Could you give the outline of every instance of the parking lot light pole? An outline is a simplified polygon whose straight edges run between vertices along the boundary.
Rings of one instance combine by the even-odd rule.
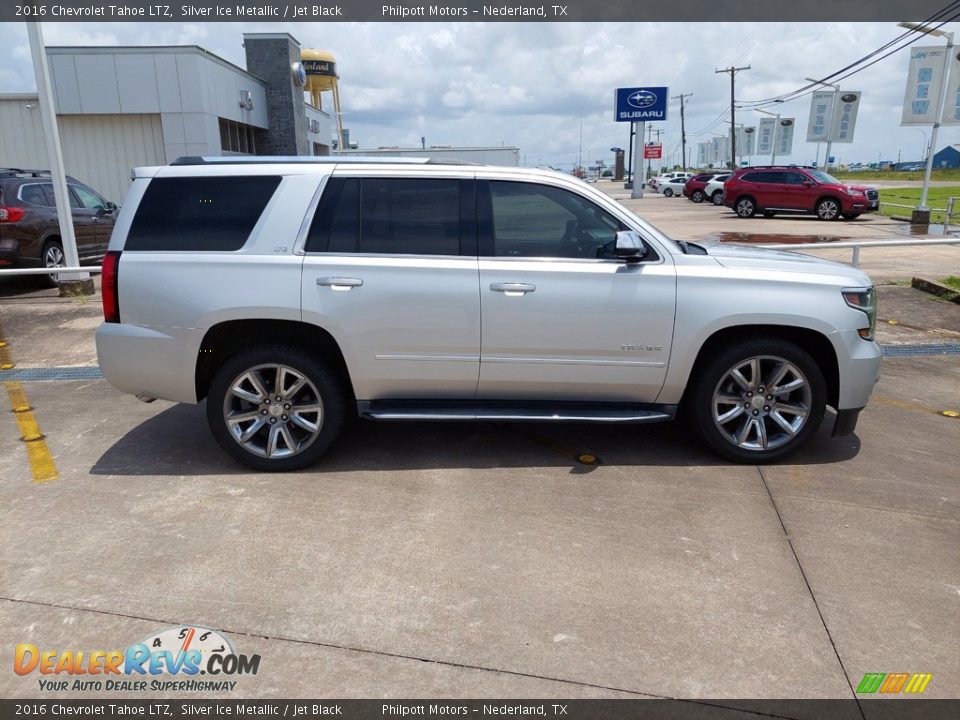
[[[932,171],[933,160],[938,132],[944,110],[951,66],[951,52],[954,46],[954,33],[929,27],[922,23],[902,22],[898,26],[932,36],[945,37],[947,41],[944,57],[944,66],[941,75],[940,94],[937,106],[937,110],[931,130],[930,140],[927,150],[925,173],[921,193],[920,204],[915,210],[911,219],[914,224],[929,224],[930,218],[930,210],[927,204],[928,194]]]
[[[833,92],[831,99],[829,114],[829,118],[827,126],[826,149],[824,158],[823,171],[829,171],[830,155],[834,132],[834,123],[838,97],[840,92],[840,87],[838,85],[810,78],[804,78],[809,82],[824,86],[833,88]]]
[[[66,265],[70,267],[79,267],[79,261],[59,134],[49,76],[49,72],[40,23],[28,21],[27,28],[37,85],[38,99],[43,127],[50,171]],[[95,286],[88,272],[57,275],[61,295],[93,295]]]

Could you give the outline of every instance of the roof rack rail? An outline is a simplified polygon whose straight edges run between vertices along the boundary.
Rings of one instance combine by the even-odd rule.
[[[181,156],[169,164],[173,166],[218,165],[296,164],[406,164],[415,165],[432,164],[455,165],[473,165],[477,163],[463,161],[443,160],[431,158],[415,157],[331,156]]]

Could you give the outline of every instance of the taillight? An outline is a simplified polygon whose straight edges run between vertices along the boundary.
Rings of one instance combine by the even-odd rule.
[[[9,222],[16,222],[22,219],[24,215],[24,211],[23,208],[15,207],[4,207],[0,206],[0,223]]]
[[[118,288],[118,270],[121,253],[120,251],[108,251],[105,256],[102,263],[101,290],[104,319],[107,323],[120,323]]]

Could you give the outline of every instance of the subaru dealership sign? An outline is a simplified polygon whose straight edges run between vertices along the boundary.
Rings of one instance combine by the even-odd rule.
[[[668,87],[642,87],[638,88],[616,88],[616,104],[615,121],[622,122],[666,121],[667,115]]]

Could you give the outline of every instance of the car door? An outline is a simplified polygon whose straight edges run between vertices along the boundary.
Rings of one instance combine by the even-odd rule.
[[[302,318],[328,330],[340,344],[358,400],[395,399],[472,399],[475,393],[479,375],[480,313],[476,248],[474,183],[472,178],[442,177],[375,177],[349,169],[327,181],[309,229],[302,275]]]
[[[80,248],[80,242],[78,237],[78,252],[83,260],[84,257],[93,260],[100,260],[106,253],[115,220],[115,213],[108,211],[107,201],[89,188],[78,184],[69,186],[76,196],[83,212],[88,214],[91,230],[92,245],[85,251]]]
[[[532,182],[477,180],[482,343],[478,397],[486,399],[595,400],[654,402],[663,383],[672,339],[676,291],[675,272],[670,255],[652,250],[642,263],[626,263],[611,257],[617,230],[629,228],[612,213],[571,188]]]
[[[789,171],[784,173],[786,177],[784,188],[784,203],[782,207],[793,210],[810,210],[813,204],[810,199],[812,196],[810,189],[812,183],[808,177],[802,173],[794,171]]]

